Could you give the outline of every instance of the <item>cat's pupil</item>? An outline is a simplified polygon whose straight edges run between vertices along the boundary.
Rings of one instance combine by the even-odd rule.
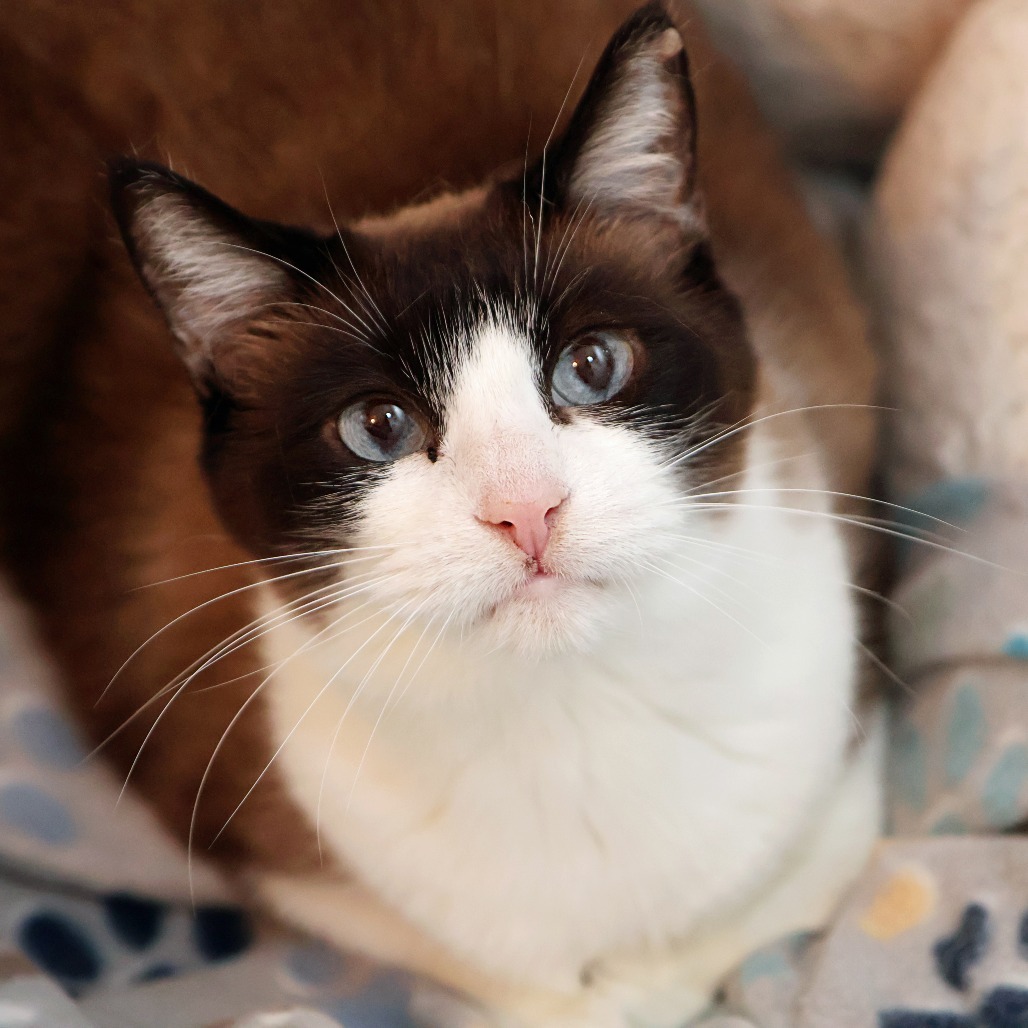
[[[614,361],[609,348],[599,340],[590,340],[581,343],[574,347],[571,353],[571,363],[578,377],[592,390],[597,393],[604,392],[610,384],[614,371]]]
[[[388,450],[406,435],[406,427],[407,416],[401,407],[391,403],[376,402],[368,405],[364,411],[364,431],[377,441],[383,450]]]

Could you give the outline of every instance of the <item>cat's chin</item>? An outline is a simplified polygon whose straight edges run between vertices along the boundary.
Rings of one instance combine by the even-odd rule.
[[[525,657],[537,659],[572,652],[586,652],[595,645],[608,618],[610,602],[604,585],[588,581],[571,581],[551,575],[539,575],[530,579],[513,594],[492,608],[479,627],[478,634],[490,648],[510,649]]]

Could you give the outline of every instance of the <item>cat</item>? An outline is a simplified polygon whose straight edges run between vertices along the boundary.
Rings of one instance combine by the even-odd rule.
[[[194,849],[214,843],[278,914],[336,942],[415,969],[477,996],[490,1023],[510,1025],[677,1025],[703,1006],[720,976],[751,948],[788,930],[820,925],[865,858],[878,828],[878,736],[863,742],[852,724],[859,683],[855,553],[842,528],[865,482],[872,439],[873,368],[858,316],[829,250],[813,234],[748,106],[682,16],[652,2],[629,18],[607,46],[570,117],[537,158],[508,164],[476,186],[319,232],[248,217],[181,175],[148,161],[121,160],[110,167],[112,206],[135,268],[169,325],[183,373],[130,341],[146,317],[136,300],[101,303],[68,403],[46,443],[82,459],[51,482],[70,490],[64,518],[48,518],[69,600],[35,592],[44,630],[71,682],[70,702],[139,788]],[[683,36],[703,55],[695,97]],[[110,673],[99,702],[82,685]],[[103,350],[112,335],[128,340],[120,353]]]

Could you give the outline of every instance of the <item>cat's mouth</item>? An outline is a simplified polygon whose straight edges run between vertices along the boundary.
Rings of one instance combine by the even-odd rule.
[[[533,568],[528,568],[525,578],[509,592],[492,604],[486,612],[485,619],[489,620],[495,617],[511,605],[526,601],[544,602],[548,599],[555,596],[572,583],[570,580],[536,564]]]
[[[510,604],[526,601],[544,603],[570,591],[602,589],[606,583],[599,579],[559,573],[541,565],[537,564],[528,570],[522,582],[500,600],[495,603],[490,610],[490,616],[502,610]]]
[[[613,583],[581,573],[584,569],[553,570],[527,567],[518,579],[500,588],[479,623],[491,648],[496,645],[535,658],[547,655],[583,649],[583,644],[595,637],[595,628],[610,611],[610,603],[602,598]]]
[[[525,595],[543,597],[551,595],[561,588],[561,581],[556,574],[537,564],[525,581],[518,589],[515,595]]]

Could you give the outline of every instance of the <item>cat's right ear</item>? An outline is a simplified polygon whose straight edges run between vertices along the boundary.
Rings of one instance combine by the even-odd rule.
[[[287,301],[298,292],[297,273],[301,274],[306,255],[317,251],[319,239],[307,233],[248,218],[193,183],[159,165],[122,159],[109,166],[112,205],[124,239],[139,274],[165,316],[178,344],[178,351],[202,396],[217,388],[231,390],[231,367],[247,328],[268,306]]]
[[[696,187],[696,106],[684,44],[676,24],[661,0],[651,0],[623,24],[603,53],[564,134],[553,149],[544,185],[547,197],[576,210],[584,205],[595,213],[611,217],[647,217],[682,229],[691,236],[704,234],[703,204]]]

